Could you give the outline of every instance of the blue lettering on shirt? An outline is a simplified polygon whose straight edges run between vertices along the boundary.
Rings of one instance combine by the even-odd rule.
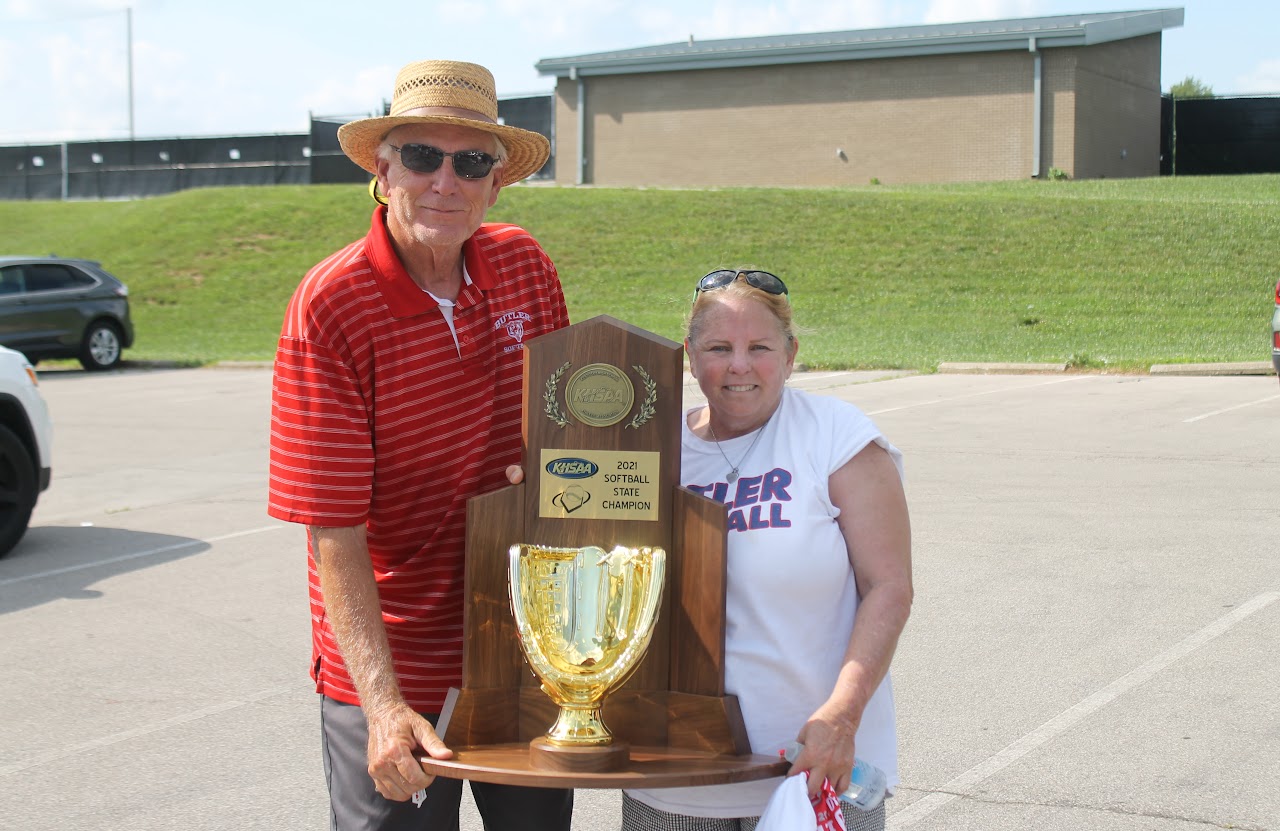
[[[687,485],[690,490],[729,505],[728,530],[738,532],[790,527],[792,522],[784,516],[782,503],[791,502],[791,497],[787,490],[792,482],[792,473],[782,468],[776,468],[761,476],[743,477],[734,482],[734,497],[732,501],[727,500],[731,483],[719,482],[703,485]]]

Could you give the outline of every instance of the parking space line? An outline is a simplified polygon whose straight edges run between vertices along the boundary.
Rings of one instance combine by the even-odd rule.
[[[283,524],[261,527],[203,539],[195,539],[97,561],[43,571],[17,577],[0,579],[0,587],[78,571],[85,570],[193,547],[295,526]]]
[[[1025,386],[1013,386],[956,396],[946,397],[872,411],[867,411],[867,415],[875,415],[961,400],[998,394],[1005,392],[1018,391],[1044,386],[1073,382],[1087,379],[1094,376],[1080,375],[1067,378],[1061,378]]]
[[[896,830],[912,826],[963,795],[963,791],[974,787],[1061,734],[1119,697],[1144,683],[1166,668],[1280,598],[1280,592],[1268,592],[1254,598],[1188,637],[1176,645],[1096,692],[987,759],[954,778],[930,794],[888,817],[887,828]]]
[[[1280,395],[1274,395],[1262,399],[1237,405],[1214,411],[1190,418],[1184,420],[1183,423],[1192,423],[1215,416],[1241,409],[1277,400],[1280,400]]]
[[[73,756],[78,756],[90,750],[115,744],[239,708],[296,690],[296,685],[265,690],[242,699],[214,705],[157,722],[88,741],[74,746],[48,751],[25,761],[0,766],[0,777],[11,775],[46,763]]]

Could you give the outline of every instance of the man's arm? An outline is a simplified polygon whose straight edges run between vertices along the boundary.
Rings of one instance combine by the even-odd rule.
[[[348,672],[356,687],[369,728],[369,772],[379,793],[391,800],[404,801],[433,781],[415,758],[419,746],[434,758],[445,759],[453,756],[429,723],[408,705],[400,691],[386,633],[364,525],[349,527],[309,526],[308,531],[327,612]]]

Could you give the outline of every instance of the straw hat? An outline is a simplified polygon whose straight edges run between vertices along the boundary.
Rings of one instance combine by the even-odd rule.
[[[504,186],[520,181],[539,170],[550,156],[549,141],[539,133],[497,123],[498,107],[493,75],[485,68],[472,63],[432,60],[407,64],[397,75],[389,116],[359,120],[342,125],[338,131],[339,142],[345,154],[366,171],[376,173],[377,149],[389,132],[400,125],[427,123],[449,124],[472,128],[496,134],[504,144],[508,157],[502,171]]]

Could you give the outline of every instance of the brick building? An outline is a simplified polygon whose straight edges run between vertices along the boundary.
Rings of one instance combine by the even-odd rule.
[[[1162,31],[1183,25],[1182,8],[707,41],[698,41],[540,60],[535,68],[557,78],[554,112],[556,183],[619,186],[835,186],[852,184],[1010,180],[1046,176],[1055,168],[1074,178],[1156,176],[1160,170],[1160,76]]]

